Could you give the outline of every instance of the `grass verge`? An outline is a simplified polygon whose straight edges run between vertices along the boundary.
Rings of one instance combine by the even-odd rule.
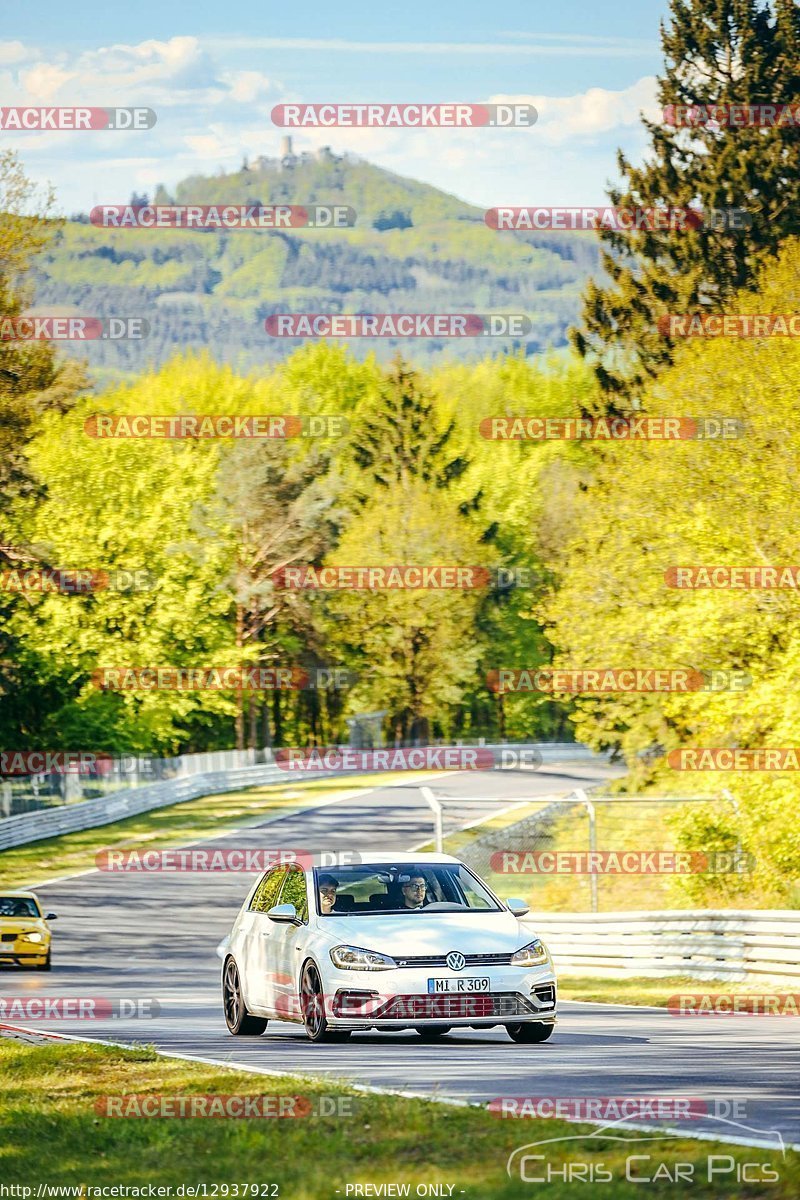
[[[181,1185],[206,1185],[206,1196],[237,1197],[278,1195],[282,1200],[322,1200],[355,1195],[352,1184],[408,1185],[408,1195],[426,1195],[417,1185],[446,1185],[439,1194],[478,1200],[503,1200],[532,1195],[532,1183],[506,1175],[508,1154],[525,1143],[585,1133],[590,1128],[555,1120],[502,1120],[478,1108],[457,1108],[393,1096],[361,1095],[330,1083],[253,1075],[238,1071],[162,1058],[147,1049],[125,1050],[77,1044],[28,1044],[0,1037],[0,1177],[4,1183],[28,1186],[34,1198],[38,1184],[145,1187],[149,1184],[175,1189]],[[588,1164],[613,1174],[613,1197],[641,1196],[641,1183],[625,1181],[626,1160],[631,1154],[651,1156],[635,1162],[636,1174],[656,1176],[646,1189],[649,1197],[675,1196],[675,1184],[669,1180],[677,1163],[690,1164],[694,1172],[693,1197],[771,1196],[774,1200],[787,1200],[800,1194],[800,1155],[789,1151],[747,1149],[681,1139],[623,1143],[595,1137],[534,1148],[561,1174],[572,1164]],[[98,1113],[95,1105],[104,1096],[255,1095],[307,1096],[313,1113],[301,1119],[112,1118]],[[737,1165],[747,1163],[777,1172],[778,1180],[761,1189],[737,1182]],[[546,1188],[552,1200],[586,1196],[586,1181],[556,1178]],[[337,1097],[349,1110],[337,1116],[312,1115],[322,1096]],[[728,1156],[729,1170],[708,1180],[709,1156]],[[278,1184],[277,1191],[243,1192],[244,1185]],[[546,1164],[527,1162],[525,1171],[533,1176],[547,1169]]]
[[[791,981],[787,980],[783,984],[756,979],[743,982],[705,981],[690,977],[672,976],[658,978],[630,977],[617,979],[574,976],[559,972],[559,998],[563,1000],[573,1000],[632,1005],[667,1007],[669,999],[679,993],[687,993],[709,995],[773,995],[777,993],[792,991]]]
[[[741,983],[728,983],[723,979],[706,980],[693,979],[689,976],[664,976],[660,979],[650,979],[645,976],[633,976],[623,979],[602,979],[595,976],[573,976],[559,972],[559,1000],[574,1000],[593,1001],[603,1004],[649,1004],[657,1008],[666,1008],[670,997],[682,992],[714,996],[719,995],[734,996],[775,995],[779,992],[790,992],[794,988],[789,982],[778,983],[764,979],[749,979]]]

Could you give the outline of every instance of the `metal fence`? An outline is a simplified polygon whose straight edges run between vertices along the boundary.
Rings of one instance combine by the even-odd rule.
[[[81,802],[9,817],[0,822],[0,850],[107,824],[145,812],[210,795],[272,783],[286,783],[287,774],[273,763],[184,776],[139,788],[118,790],[114,793]]]
[[[519,821],[507,823],[501,828],[479,833],[455,851],[483,878],[490,878],[496,872],[491,859],[499,853],[510,851],[534,857],[544,851],[567,849],[571,852],[586,851],[588,855],[597,855],[599,843],[608,850],[625,850],[623,839],[638,826],[637,840],[642,838],[641,849],[650,841],[652,850],[653,837],[663,836],[656,823],[656,814],[666,806],[680,806],[688,804],[724,804],[738,814],[738,804],[735,796],[727,789],[716,795],[602,794],[598,783],[594,788],[579,788],[567,795],[530,796],[530,802],[542,802],[545,806]],[[587,889],[591,911],[597,913],[600,908],[603,874],[597,868],[574,875],[575,888],[582,896]],[[421,788],[422,794],[435,813],[435,848],[442,850],[446,839],[443,827],[446,799],[427,788]],[[581,816],[581,823],[571,828],[569,847],[560,845],[565,836],[561,828],[563,818]],[[750,856],[742,855],[739,845],[729,856],[731,862],[726,869],[732,873],[738,866],[747,867]],[[520,873],[520,885],[545,879],[531,868],[530,874]],[[471,798],[458,797],[458,804],[463,805]],[[602,836],[598,839],[598,823]],[[574,895],[572,905],[578,906]]]
[[[96,781],[93,775],[65,775],[60,778],[77,780],[70,803],[56,802],[53,795],[43,796],[35,808],[5,815],[0,821],[0,850],[106,824],[148,811],[209,795],[261,785],[284,783],[294,785],[335,775],[352,776],[364,773],[331,771],[288,772],[275,765],[271,749],[237,751],[229,750],[183,756],[168,760],[145,760],[148,772],[117,771],[109,773],[109,791],[91,794]],[[536,762],[559,761],[567,757],[585,758],[592,752],[575,744],[518,745],[510,744],[484,746],[493,751],[496,767],[514,769],[524,764],[532,769]],[[155,783],[148,767],[157,763]],[[133,787],[130,781],[141,781],[143,777],[151,781]]]
[[[270,749],[224,750],[162,758],[134,756],[98,757],[97,761],[78,770],[66,770],[4,778],[0,782],[0,819],[105,797],[130,789],[136,789],[185,776],[273,763],[273,755]]]
[[[556,966],[561,972],[590,976],[620,977],[629,976],[686,976],[702,979],[744,980],[753,976],[800,982],[800,910],[668,910],[661,912],[639,911],[624,912],[539,914],[523,919],[549,946]]]

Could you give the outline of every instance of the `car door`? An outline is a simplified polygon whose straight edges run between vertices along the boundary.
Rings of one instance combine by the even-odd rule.
[[[301,925],[270,922],[274,927],[270,942],[274,971],[273,979],[275,984],[274,1009],[276,1016],[298,1020],[301,1016],[298,979],[307,932],[309,909],[305,872],[297,865],[289,865],[277,903],[294,905]]]
[[[270,941],[276,925],[265,915],[277,902],[287,870],[286,866],[275,866],[265,874],[254,893],[244,920],[245,927],[243,942],[245,949],[245,995],[249,1007],[260,1009],[272,1008],[275,988],[270,976],[275,969],[270,952]]]

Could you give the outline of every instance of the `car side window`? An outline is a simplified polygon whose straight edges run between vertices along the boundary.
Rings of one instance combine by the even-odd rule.
[[[306,925],[308,918],[308,896],[305,875],[303,871],[295,866],[290,866],[280,896],[280,904],[290,903],[294,905],[299,919]]]
[[[287,870],[286,866],[275,866],[262,879],[253,896],[250,906],[250,911],[266,913],[277,903],[277,898]]]

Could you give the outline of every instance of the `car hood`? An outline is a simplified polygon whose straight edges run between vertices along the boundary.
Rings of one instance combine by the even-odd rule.
[[[344,943],[396,956],[443,954],[456,950],[466,953],[512,953],[534,939],[536,933],[522,925],[511,912],[504,912],[458,913],[371,914],[360,916],[336,915],[319,918],[319,928],[336,943]]]
[[[45,921],[41,918],[25,917],[12,917],[0,916],[0,932],[7,933],[11,932],[16,933],[24,932],[43,931],[47,928]]]

